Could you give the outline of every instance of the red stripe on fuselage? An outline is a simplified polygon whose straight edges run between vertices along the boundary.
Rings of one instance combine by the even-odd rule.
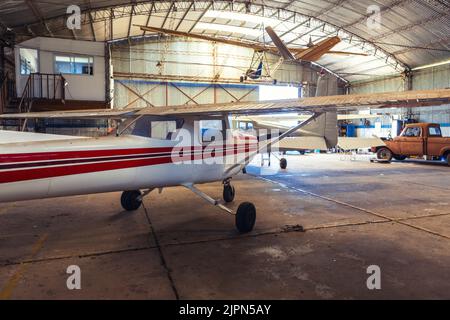
[[[73,151],[51,152],[29,153],[5,154],[0,154],[0,163],[8,163],[27,162],[38,161],[59,160],[63,160],[81,158],[87,158],[104,157],[151,153],[158,153],[171,152],[172,147],[162,147],[160,148],[142,148],[120,149],[98,150],[85,150]]]
[[[85,164],[58,166],[20,170],[8,171],[4,171],[0,173],[0,184],[7,183],[48,178],[71,175],[123,169],[162,164],[172,163],[172,156],[167,157],[162,157],[146,159],[140,159],[121,161],[101,162]],[[230,155],[252,151],[256,151],[256,147],[242,145],[240,146],[234,146],[234,150]],[[215,155],[208,154],[205,158],[205,155],[200,154],[200,159],[197,154],[192,153],[190,156],[190,160],[196,160],[208,158]],[[161,148],[153,148],[157,150]]]
[[[120,149],[98,150],[85,150],[73,151],[51,152],[27,153],[5,154],[0,154],[0,163],[9,163],[32,162],[42,161],[61,160],[76,159],[117,156],[136,155],[150,153],[163,153],[172,152],[173,148],[185,150],[188,149],[192,151],[201,151],[207,146],[176,146],[177,147],[142,148]],[[237,148],[250,145],[247,142],[242,144],[239,144],[219,146],[217,148],[223,147],[228,148],[232,147]]]

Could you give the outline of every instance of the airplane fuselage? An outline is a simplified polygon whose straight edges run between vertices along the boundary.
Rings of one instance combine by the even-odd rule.
[[[180,142],[175,140],[166,140],[134,135],[111,136],[95,138],[73,138],[42,141],[7,143],[0,144],[0,202],[75,195],[117,191],[150,189],[187,184],[195,184],[223,180],[239,172],[243,166],[239,166],[228,172],[226,171],[245,155],[256,150],[257,144],[256,138],[239,134],[235,134],[231,143],[226,141],[215,144],[212,148],[197,140]]]

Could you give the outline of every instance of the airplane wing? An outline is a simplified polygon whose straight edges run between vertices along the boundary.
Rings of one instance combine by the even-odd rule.
[[[450,104],[450,89],[442,89],[438,90],[433,90],[411,91],[369,94],[344,95],[313,97],[293,99],[254,102],[237,102],[218,104],[188,105],[155,108],[151,107],[144,108],[136,113],[140,115],[174,115],[207,114],[213,115],[226,114],[259,114],[272,113],[295,112],[303,112],[307,113],[324,112],[338,110],[354,110],[372,108],[410,107],[431,106],[446,104]]]
[[[366,138],[358,137],[339,137],[338,139],[337,146],[344,150],[352,150],[366,148],[376,147],[381,146],[386,146],[385,142],[381,139],[377,137]]]
[[[265,28],[265,29],[268,34],[277,48],[278,48],[279,53],[284,59],[289,60],[295,60],[295,58],[281,39],[270,26],[269,26]]]
[[[313,113],[333,111],[344,111],[373,108],[412,107],[435,106],[445,104],[450,104],[450,89],[439,89],[437,90],[405,91],[399,92],[380,93],[311,97],[294,99],[253,102],[236,102],[215,104],[185,105],[162,107],[149,107],[138,109],[131,109],[121,110],[117,109],[101,110],[54,112],[36,112],[0,115],[0,119],[33,118],[126,118],[147,115],[163,116],[180,115],[220,115],[227,114],[246,115],[290,112]]]
[[[150,26],[134,25],[139,27],[143,31],[159,33],[182,37],[186,37],[215,42],[238,46],[248,48],[259,51],[266,51],[283,56],[284,59],[293,60],[296,58],[301,58],[307,61],[307,57],[312,55],[310,48],[287,48],[272,28],[267,27],[266,30],[276,46],[267,46],[259,44],[256,42],[252,42],[241,40],[238,41],[221,37],[177,31],[169,29],[152,27]],[[367,56],[367,54],[359,53],[336,51],[327,51],[322,54],[350,55]],[[325,45],[320,43],[313,47],[316,50],[321,51]],[[323,41],[328,45],[336,39],[330,38]]]
[[[256,50],[270,51],[274,53],[278,53],[275,47],[268,47],[261,45],[257,43],[243,41],[239,40],[239,41],[235,40],[222,38],[221,37],[202,35],[204,34],[199,34],[184,32],[162,28],[158,28],[147,26],[134,25],[139,26],[142,31],[152,32],[165,34],[182,37],[186,37],[208,41],[216,42],[248,48]]]
[[[88,139],[91,137],[73,136],[63,135],[45,134],[26,132],[14,131],[10,131],[0,130],[0,144],[14,143],[21,142],[29,142],[48,141],[63,140],[76,139],[80,139],[84,138]]]
[[[124,118],[133,117],[139,109],[128,109],[124,110],[116,109],[93,109],[91,110],[82,110],[60,111],[36,112],[21,113],[15,114],[4,114],[0,115],[0,119],[17,119],[15,118],[24,119],[37,119],[41,118],[50,119],[54,118],[59,119],[76,119],[80,118],[89,119],[120,119]]]

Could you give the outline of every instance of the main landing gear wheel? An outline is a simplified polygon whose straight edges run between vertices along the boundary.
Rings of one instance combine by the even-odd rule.
[[[235,218],[236,227],[240,233],[246,233],[251,232],[255,224],[256,218],[256,209],[254,205],[252,203],[248,202],[244,202],[239,205]]]
[[[138,209],[142,204],[142,195],[140,191],[138,190],[134,190],[132,191],[125,191],[122,193],[121,200],[121,204],[124,209],[128,211],[133,211]]]
[[[226,184],[224,185],[223,194],[223,198],[225,202],[232,202],[234,199],[235,195],[235,191],[234,187],[230,184]]]
[[[287,160],[285,158],[281,158],[280,161],[280,168],[282,169],[286,169],[287,167]]]

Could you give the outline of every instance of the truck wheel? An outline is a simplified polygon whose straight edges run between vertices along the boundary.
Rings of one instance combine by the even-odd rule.
[[[378,148],[377,155],[377,159],[382,160],[389,162],[392,160],[392,152],[387,148],[383,147],[379,149]]]
[[[449,167],[450,165],[450,153],[447,153],[446,158],[446,160]]]
[[[393,158],[399,161],[402,161],[406,159],[408,157],[406,156],[394,155]]]

